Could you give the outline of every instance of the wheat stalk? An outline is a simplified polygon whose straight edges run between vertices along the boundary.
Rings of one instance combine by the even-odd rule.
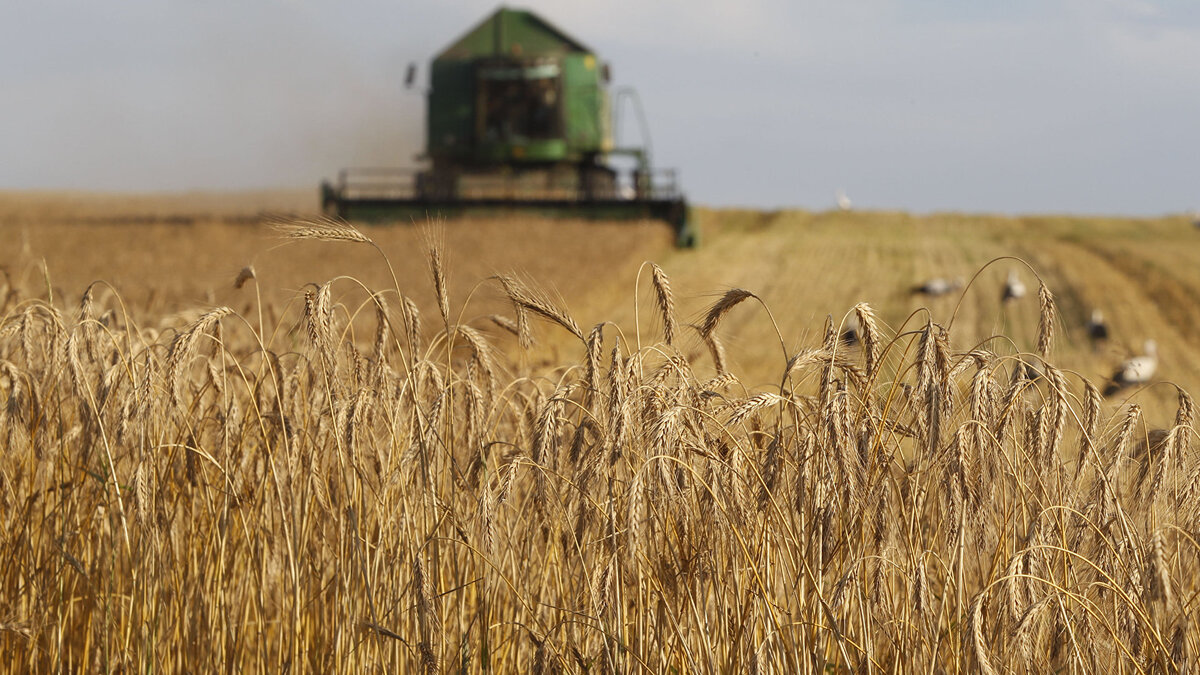
[[[256,273],[253,265],[251,265],[242,267],[233,283],[233,288],[240,290],[246,282],[257,279]]]
[[[745,289],[735,288],[729,290],[716,302],[710,308],[707,312],[699,330],[701,337],[707,340],[714,332],[725,315],[741,302],[749,298],[758,298],[755,294]]]
[[[325,241],[342,241],[366,243],[373,243],[371,239],[345,221],[329,217],[276,220],[271,223],[274,230],[284,238],[293,239],[307,239]]]
[[[663,326],[664,336],[664,341],[669,345],[673,344],[676,329],[674,300],[669,279],[664,271],[656,264],[652,264],[652,278],[656,296],[656,300]]]
[[[1038,293],[1040,307],[1037,346],[1038,352],[1043,359],[1048,359],[1054,334],[1054,324],[1056,316],[1056,309],[1052,294],[1045,282],[1040,282]]]
[[[509,298],[517,309],[518,315],[518,326],[521,327],[522,315],[522,310],[538,315],[559,325],[584,342],[586,340],[576,322],[564,311],[517,279],[510,277],[500,276],[499,278]],[[526,338],[523,343],[531,343],[531,339]],[[527,333],[527,329],[519,332]]]

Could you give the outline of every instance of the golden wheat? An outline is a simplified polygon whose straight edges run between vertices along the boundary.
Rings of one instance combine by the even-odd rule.
[[[1138,402],[1108,405],[1095,385],[1051,360],[1057,309],[1048,286],[1039,288],[1037,356],[1017,352],[1008,339],[957,345],[953,326],[916,313],[912,325],[887,326],[865,302],[854,306],[862,348],[844,347],[834,323],[790,348],[773,383],[759,386],[730,372],[720,333],[730,310],[756,293],[735,287],[711,305],[689,342],[676,328],[676,293],[663,267],[650,264],[661,342],[626,342],[619,326],[601,320],[586,335],[565,308],[528,282],[504,274],[489,281],[512,305],[517,319],[451,308],[441,245],[430,248],[430,271],[441,325],[423,326],[410,288],[373,289],[344,277],[313,285],[284,310],[250,306],[257,323],[222,305],[159,333],[130,321],[118,295],[93,284],[81,292],[77,324],[64,324],[61,293],[5,283],[24,299],[0,309],[0,419],[6,430],[0,472],[0,671],[606,672],[1185,672],[1197,652],[1195,579],[1200,570],[1195,521],[1200,480],[1193,398],[1181,389],[1174,422],[1155,430]],[[585,347],[576,359],[537,358],[530,315],[559,326]],[[319,220],[281,224],[287,238],[374,243],[342,222]],[[236,282],[272,283],[248,265]]]

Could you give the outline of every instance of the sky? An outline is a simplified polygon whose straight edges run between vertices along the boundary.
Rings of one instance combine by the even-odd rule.
[[[710,0],[531,1],[523,4],[585,44],[611,65],[614,86],[635,87],[646,112],[655,165],[676,169],[691,201],[710,206],[830,209],[840,188],[860,208],[940,211],[1154,215],[1200,208],[1200,3],[1191,0],[750,0],[722,2]],[[423,145],[423,94],[403,87],[406,64],[416,61],[424,83],[430,58],[497,8],[491,1],[127,0],[120,2],[14,0],[0,9],[0,189],[71,189],[138,192],[312,187],[344,166],[410,166]]]

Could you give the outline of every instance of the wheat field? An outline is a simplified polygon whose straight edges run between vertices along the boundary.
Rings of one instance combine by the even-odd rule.
[[[8,672],[307,672],[1190,673],[1198,650],[1200,473],[1192,395],[1200,381],[1200,234],[1183,218],[1140,219],[843,213],[699,211],[702,248],[677,252],[662,225],[491,219],[365,227],[303,215],[312,206],[295,196],[158,198],[0,194],[0,434],[0,670]],[[1152,383],[1102,397],[1106,375],[1147,338],[1158,341],[1161,363]],[[912,295],[912,285],[933,277],[963,277],[965,288],[940,298]],[[1111,339],[1093,345],[1082,327],[1094,307],[1109,316]],[[1025,298],[1002,304],[1001,282],[1015,270],[1030,288]],[[301,214],[261,218],[258,209]]]

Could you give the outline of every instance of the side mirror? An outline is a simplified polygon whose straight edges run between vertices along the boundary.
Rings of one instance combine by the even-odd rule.
[[[408,64],[406,72],[404,85],[406,89],[411,89],[416,80],[417,68],[417,64],[414,62]]]
[[[608,84],[611,80],[611,71],[609,63],[604,63],[601,67],[601,71],[600,73],[603,84]]]

